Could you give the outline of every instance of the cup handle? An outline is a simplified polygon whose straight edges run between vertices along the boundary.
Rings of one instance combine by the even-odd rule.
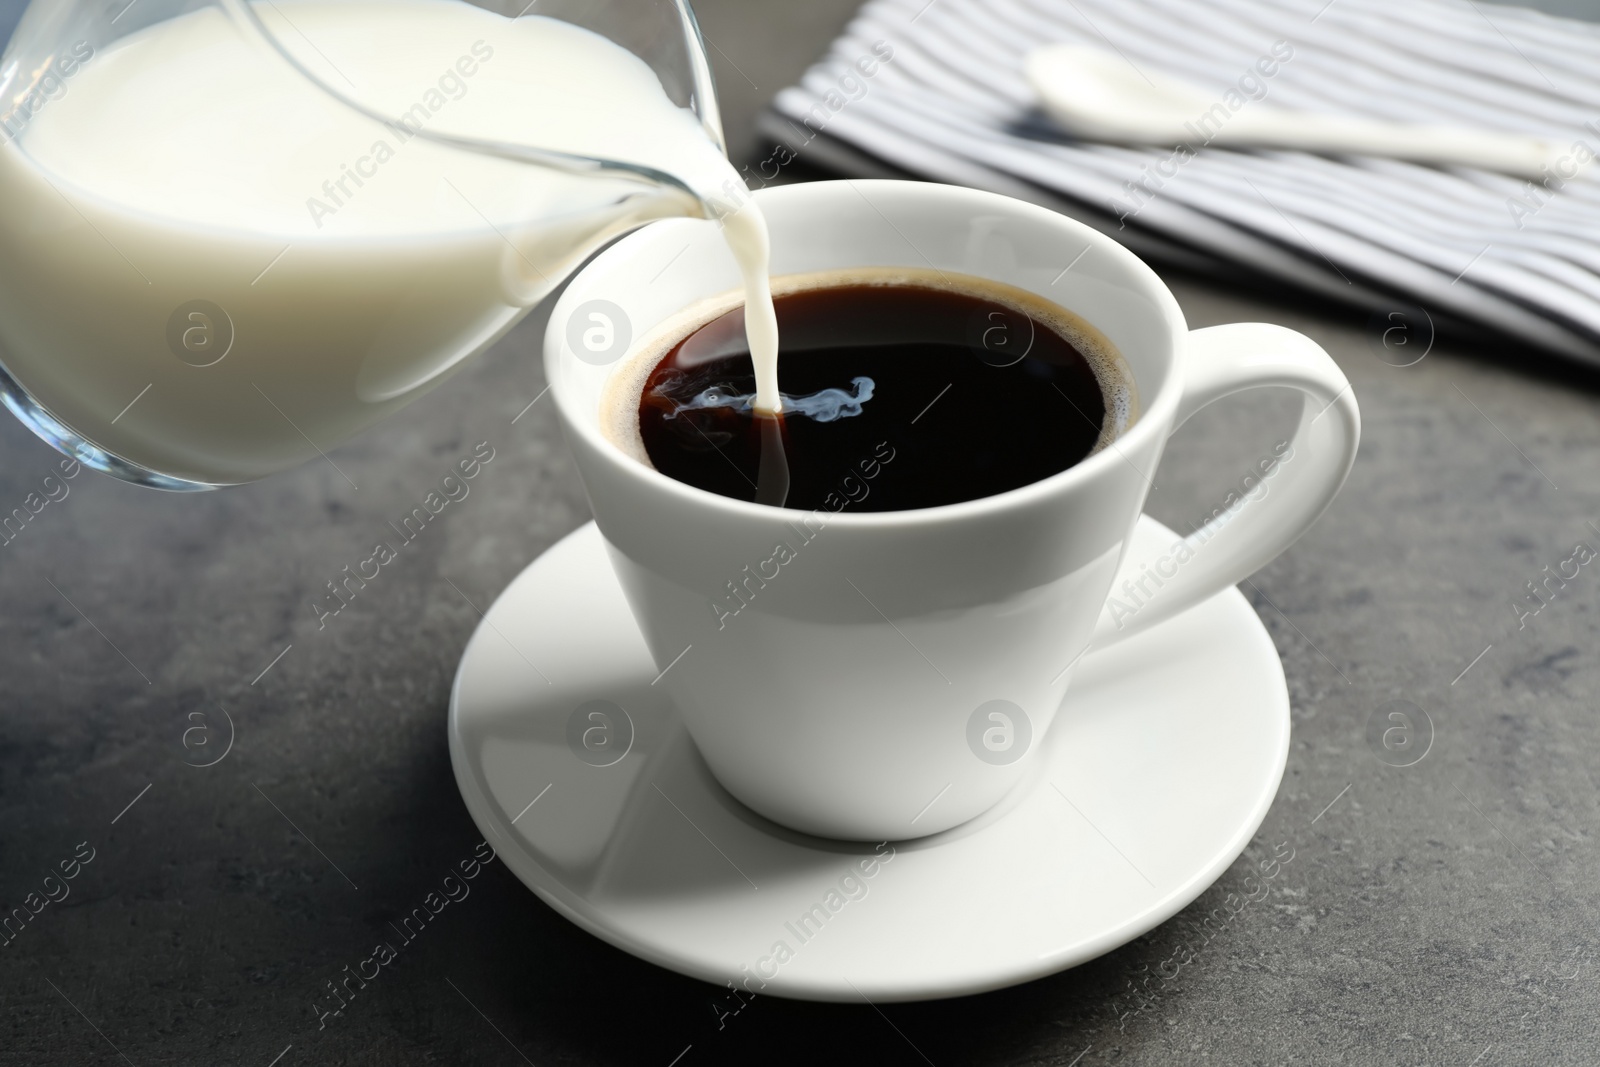
[[[1199,410],[1224,397],[1255,387],[1290,387],[1305,394],[1299,426],[1281,457],[1264,457],[1251,472],[1260,481],[1242,497],[1232,494],[1207,522],[1154,557],[1126,555],[1113,582],[1112,592],[1099,618],[1088,650],[1097,651],[1168,619],[1249,576],[1287,549],[1321,516],[1334,499],[1353,465],[1360,437],[1360,411],[1345,375],[1321,347],[1300,333],[1271,324],[1241,323],[1194,330],[1189,335],[1185,386],[1173,424],[1174,432]]]

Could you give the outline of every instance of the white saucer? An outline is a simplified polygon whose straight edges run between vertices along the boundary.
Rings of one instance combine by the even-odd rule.
[[[654,678],[658,675],[615,580],[598,530],[589,523],[550,549],[516,578],[491,608],[464,653],[450,702],[449,739],[456,780],[472,816],[510,869],[547,903],[590,932],[638,957],[721,986],[730,980],[757,993],[818,1000],[911,1000],[973,994],[1074,967],[1131,940],[1178,912],[1221,875],[1250,841],[1275,796],[1288,753],[1289,705],[1282,668],[1272,642],[1244,597],[1236,589],[1079,664],[1066,702],[1034,762],[1034,774],[995,809],[952,831],[881,849],[893,857],[859,873],[874,848],[807,837],[776,826],[738,804],[714,781]],[[607,767],[581,760],[567,738],[576,708],[598,699],[624,708],[634,735],[623,756]],[[1134,540],[1170,543],[1173,533],[1144,518]],[[612,723],[614,744],[628,742],[626,720]]]

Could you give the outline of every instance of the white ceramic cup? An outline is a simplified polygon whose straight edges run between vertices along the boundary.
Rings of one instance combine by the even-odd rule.
[[[1003,196],[945,185],[890,181],[838,181],[778,187],[755,194],[772,230],[772,275],[875,266],[929,267],[1001,281],[1049,299],[1096,325],[1123,355],[1138,391],[1139,417],[1111,446],[1042,481],[975,501],[914,511],[813,513],[732,500],[670,479],[619,449],[601,430],[602,389],[622,360],[602,365],[572,346],[599,307],[636,340],[697,302],[738,288],[737,269],[716,227],[687,219],[653,224],[607,249],[574,279],[553,311],[545,342],[546,371],[596,519],[633,612],[690,734],[721,785],[756,812],[802,832],[858,840],[906,839],[953,827],[987,810],[1017,784],[1061,704],[1079,654],[1160,622],[1250,575],[1293,543],[1331,503],[1355,460],[1360,415],[1346,378],[1322,348],[1298,333],[1264,323],[1189,330],[1172,294],[1150,268],[1111,238],[1062,215]],[[1123,558],[1169,435],[1197,410],[1228,394],[1269,385],[1304,393],[1301,422],[1265,493],[1248,496],[1154,560]]]

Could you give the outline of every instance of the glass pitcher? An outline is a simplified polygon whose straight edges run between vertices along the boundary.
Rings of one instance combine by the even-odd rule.
[[[435,386],[465,359],[492,344],[602,243],[653,218],[712,215],[705,192],[730,178],[710,74],[695,19],[684,0],[514,0],[509,4],[432,0],[33,0],[0,65],[0,397],[40,437],[91,467],[146,486],[186,491],[244,483],[319,456]]]

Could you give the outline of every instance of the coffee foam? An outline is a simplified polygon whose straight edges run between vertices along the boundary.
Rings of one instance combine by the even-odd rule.
[[[1034,293],[1002,282],[954,272],[902,267],[863,267],[776,276],[770,280],[774,299],[804,290],[858,286],[910,286],[977,296],[1026,317],[1066,338],[1090,364],[1102,391],[1106,415],[1098,438],[1089,455],[1099,452],[1136,423],[1139,411],[1134,377],[1119,351],[1099,330],[1078,315]],[[742,288],[704,299],[667,318],[635,342],[633,350],[607,381],[600,403],[599,418],[601,433],[627,455],[652,468],[640,431],[638,414],[646,381],[662,359],[684,338],[744,302]],[[782,352],[780,339],[780,376],[782,367]]]

